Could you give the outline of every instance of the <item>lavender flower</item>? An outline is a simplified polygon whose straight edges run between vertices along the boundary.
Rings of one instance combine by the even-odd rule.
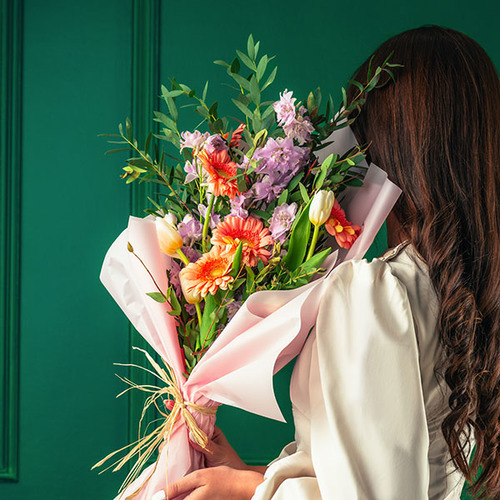
[[[190,262],[196,262],[201,256],[200,252],[194,248],[189,246],[185,246],[181,248],[183,252]]]
[[[229,215],[232,216],[236,216],[245,219],[248,217],[248,211],[243,207],[247,201],[248,196],[243,193],[235,196],[230,202],[231,206],[231,211]]]
[[[220,217],[219,215],[212,212],[210,219],[209,225],[210,229],[214,229],[220,222]],[[206,217],[206,215],[208,207],[202,204],[198,204],[198,210],[200,215],[204,220]]]
[[[275,102],[273,105],[273,108],[276,113],[278,123],[281,125],[285,124],[295,119],[296,110],[295,105],[296,98],[292,98],[293,91],[288,91],[286,90],[282,93],[280,93],[280,100]]]
[[[208,138],[211,135],[207,132],[201,134],[201,131],[196,130],[192,133],[188,131],[181,132],[180,150],[185,148],[189,148],[199,150]]]
[[[270,224],[269,228],[274,239],[282,243],[285,239],[291,227],[297,211],[297,205],[295,202],[290,204],[284,203],[276,207],[270,220],[269,219]]]
[[[199,178],[199,174],[198,169],[196,165],[196,163],[193,159],[193,161],[186,161],[184,168],[185,173],[187,174],[185,179],[185,183],[189,183],[193,181],[194,180]]]
[[[243,301],[239,300],[234,300],[226,305],[227,315],[227,321],[229,322],[234,316],[241,307]]]
[[[310,120],[307,116],[303,116],[306,110],[303,106],[301,106],[297,115],[294,119],[282,125],[285,133],[288,138],[296,139],[299,145],[303,144],[311,139],[311,134],[314,130],[314,127]]]
[[[188,246],[192,246],[195,241],[199,241],[202,236],[202,225],[200,221],[195,219],[192,215],[188,214],[184,217],[182,222],[178,224],[177,229],[182,239],[184,244]]]
[[[227,152],[228,148],[227,143],[223,137],[218,134],[210,135],[207,139],[203,147],[204,150],[211,154],[215,151],[226,150]]]

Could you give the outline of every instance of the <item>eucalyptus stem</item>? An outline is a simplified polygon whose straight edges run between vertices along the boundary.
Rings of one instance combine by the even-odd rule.
[[[208,234],[209,225],[214,204],[215,198],[214,194],[212,193],[210,198],[208,207],[206,213],[204,224],[203,226],[202,239],[203,252],[207,252],[207,243],[206,239]]]
[[[314,225],[314,230],[312,239],[311,243],[306,259],[306,261],[310,259],[313,256],[317,241],[319,233],[320,226],[318,225]]]

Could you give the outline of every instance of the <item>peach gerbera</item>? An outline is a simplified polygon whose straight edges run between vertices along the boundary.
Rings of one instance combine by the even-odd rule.
[[[272,253],[264,248],[274,243],[269,229],[264,227],[261,221],[252,217],[245,219],[235,216],[228,216],[215,228],[211,241],[213,245],[223,246],[234,251],[242,241],[242,262],[246,265],[253,267],[257,265],[259,259],[266,265],[271,254]]]
[[[333,235],[340,247],[347,249],[351,248],[351,247],[358,237],[361,231],[360,226],[354,225],[346,219],[345,213],[336,199],[335,201],[329,217],[325,224],[325,227],[329,234]]]
[[[233,280],[230,274],[234,253],[222,247],[213,247],[209,252],[204,254],[195,262],[188,264],[182,271],[183,288],[189,293],[204,297],[209,293],[214,295],[219,288],[225,290]]]
[[[237,184],[237,164],[232,161],[227,151],[223,150],[217,150],[212,153],[203,150],[198,154],[198,158],[202,161],[203,166],[208,175],[207,182],[209,186],[209,190],[216,196],[225,195],[232,199],[240,193]]]

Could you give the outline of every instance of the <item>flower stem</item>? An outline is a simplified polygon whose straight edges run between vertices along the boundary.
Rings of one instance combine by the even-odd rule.
[[[202,239],[203,252],[207,252],[207,243],[206,239],[208,234],[209,225],[214,204],[215,198],[214,194],[211,194],[211,195],[208,207],[206,213],[204,224],[203,226]]]
[[[190,264],[190,262],[189,260],[183,252],[181,248],[180,248],[176,250],[176,251],[180,258],[184,263],[186,265]]]
[[[200,329],[201,327],[202,320],[202,316],[201,309],[199,303],[198,302],[195,306],[198,318]]]
[[[314,225],[314,230],[312,239],[311,243],[306,259],[306,261],[310,259],[313,256],[318,237],[319,233],[319,230],[320,226],[318,225]]]

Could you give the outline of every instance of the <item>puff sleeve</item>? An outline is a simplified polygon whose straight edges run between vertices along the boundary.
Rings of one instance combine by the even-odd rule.
[[[344,262],[330,275],[321,300],[316,324],[297,362],[292,379],[291,391],[296,429],[296,441],[287,446],[266,472],[265,480],[256,490],[253,500],[326,499],[339,500],[370,499],[391,500],[428,498],[429,478],[428,452],[429,442],[419,360],[419,353],[412,309],[405,286],[391,271],[390,264],[375,258],[371,263],[365,260]]]

